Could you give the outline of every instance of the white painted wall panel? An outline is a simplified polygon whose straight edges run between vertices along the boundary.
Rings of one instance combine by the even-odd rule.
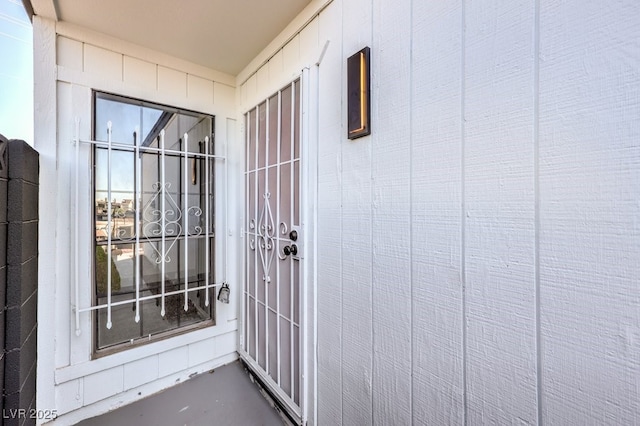
[[[208,361],[214,358],[216,351],[216,343],[215,338],[208,339],[193,343],[188,346],[188,353],[189,367],[193,367],[199,365]]]
[[[536,375],[536,312],[534,262],[535,258],[534,135],[534,47],[535,3],[524,0],[500,3],[488,1],[467,2],[465,11],[464,126],[463,141],[465,224],[464,228],[466,308],[465,314],[467,331],[466,348],[468,423],[513,424],[519,422],[534,424],[537,416]]]
[[[256,84],[259,91],[259,96],[262,101],[273,93],[267,91],[271,87],[270,82],[270,75],[268,66],[263,66],[257,71],[256,75]]]
[[[244,170],[243,161],[245,157],[243,144],[238,142],[238,128],[237,121],[233,118],[226,118],[224,132],[226,139],[224,154],[228,157],[225,194],[228,205],[226,209],[227,215],[226,222],[228,237],[228,244],[222,254],[225,264],[224,276],[228,283],[235,283],[231,301],[228,306],[218,302],[217,307],[227,316],[222,319],[224,325],[234,331],[230,333],[219,335],[216,344],[217,356],[226,353],[234,353],[238,347],[239,334],[235,331],[238,327],[241,308],[241,283],[243,278],[242,253],[244,245],[239,231],[243,223],[243,218],[241,214],[234,214],[230,212],[243,211],[244,203]],[[222,84],[214,84],[214,101],[220,98],[220,103],[216,103],[216,108],[227,111],[232,109],[236,110],[235,97],[224,97],[225,93],[231,95],[235,93],[235,89]],[[231,194],[239,194],[243,197],[235,197]]]
[[[546,164],[540,155],[540,186],[537,179],[537,129],[544,135],[543,115],[538,117],[537,9],[535,3],[413,2],[413,12],[389,26],[388,21],[406,12],[406,5],[336,1],[319,16],[319,42],[330,38],[329,55],[337,40],[343,53],[340,62],[321,68],[319,98],[318,276],[319,398],[319,421],[331,424],[367,424],[391,415],[399,422],[411,401],[411,419],[418,424],[535,423],[543,412],[543,420],[585,422],[585,416],[551,417],[545,409],[547,383],[537,370],[540,355],[549,356],[538,344],[538,319],[557,342],[570,339],[568,329],[550,324],[567,319],[578,331],[577,319],[551,304],[545,312],[544,292],[538,317],[536,265],[540,262],[542,283],[546,274],[561,279],[572,256],[556,256],[564,246],[576,257],[575,243],[589,242],[592,234],[571,232],[572,239],[562,237],[557,227],[550,228],[546,248],[552,253],[545,258],[545,187],[559,193],[548,210],[554,214],[566,200],[577,203],[574,187],[556,183],[565,174],[574,178],[577,168],[562,169],[579,145],[572,145],[555,160],[555,145],[549,155],[555,162]],[[613,197],[603,195],[602,186],[583,187],[590,204],[577,204],[588,211],[598,210],[598,224],[609,231],[597,235],[612,247],[586,251],[595,276],[613,274],[618,304],[629,309],[638,303],[626,280],[639,275],[630,263],[617,267],[620,246],[623,259],[631,259],[638,252],[638,240],[625,237],[624,230],[635,229],[630,214],[622,221],[621,205],[637,215],[637,189],[630,184],[637,180],[637,127],[625,127],[637,114],[637,75],[621,60],[611,80],[621,77],[628,96],[604,102],[607,92],[602,85],[592,88],[601,97],[588,97],[581,112],[600,101],[619,113],[616,130],[623,135],[606,150],[617,154],[589,169],[621,185]],[[334,92],[340,85],[344,97],[345,57],[366,45],[372,46],[374,134],[365,141],[347,142],[344,133],[344,98],[339,109]],[[620,386],[605,388],[609,396],[592,394],[597,401],[605,401],[615,394],[625,395],[609,417],[628,421],[633,410],[638,362],[631,354],[611,362],[610,369]],[[545,56],[554,53],[561,63],[572,50],[583,54],[582,39],[562,28],[574,3],[565,10],[549,9],[552,49],[544,50],[544,31],[542,41],[540,95],[544,94]],[[574,374],[589,375],[572,365],[582,359],[572,352],[569,363],[551,352],[558,364],[548,368],[555,373],[563,367],[561,385],[555,384],[552,411],[557,416],[563,404],[572,404],[580,415],[587,405],[571,394]],[[637,315],[629,311],[621,330],[619,320],[610,319],[606,331],[628,351],[635,350]],[[554,123],[557,106],[554,85],[548,91],[550,107],[547,120],[555,124],[548,137],[584,138]],[[585,12],[590,21],[579,21],[584,28],[605,28],[616,20],[599,10],[594,7]],[[294,51],[304,52],[301,34],[282,50],[284,75],[295,67]],[[409,172],[401,167],[405,146],[403,110],[410,116]],[[389,289],[406,278],[408,268],[413,281],[410,315],[406,316],[406,288]],[[411,231],[408,260],[402,259],[400,243],[391,237],[407,231]],[[558,73],[558,64],[549,64],[549,80],[559,85],[571,75]],[[598,311],[613,319],[611,298],[601,297]],[[593,280],[580,263],[567,270],[586,281]],[[574,160],[581,166],[596,161],[598,150]],[[616,58],[639,56],[630,44],[622,47]],[[622,25],[618,39],[634,34],[630,26]],[[592,36],[603,45],[608,37],[603,30]],[[410,351],[400,351],[407,335],[412,336]],[[403,196],[410,199],[410,216],[406,219]],[[400,398],[410,380],[410,401]],[[617,345],[607,340],[594,353]],[[403,81],[408,79],[411,90],[402,96]],[[562,229],[576,226],[556,218]],[[536,235],[541,235],[541,251],[538,259]],[[574,350],[589,339],[566,345]],[[535,211],[538,193],[543,213]],[[556,35],[573,40],[570,47]],[[595,130],[611,131],[612,124]],[[343,365],[338,375],[335,364]],[[545,13],[540,21],[545,29]]]
[[[346,139],[346,132],[343,127],[342,139],[342,214],[343,320],[342,362],[343,388],[343,423],[348,424],[369,424],[373,421],[372,380],[373,339],[372,304],[373,291],[372,282],[372,184],[372,137],[365,137],[350,141]],[[372,12],[369,1],[343,1],[343,60],[368,45],[372,45]],[[346,92],[343,91],[342,100],[346,106]],[[372,76],[372,88],[377,84],[377,80]]]
[[[84,377],[83,383],[84,399],[84,404],[88,405],[116,394],[123,391],[124,385],[123,366],[118,367],[106,370]]]
[[[351,189],[343,188],[342,252],[343,271],[342,314],[343,320],[342,339],[343,421],[347,424],[368,424],[372,422],[372,347],[373,343],[372,316],[372,267],[371,260],[372,254],[369,248],[371,244],[371,223],[369,206],[370,194],[370,180],[366,179],[350,183],[360,187]],[[342,156],[350,166],[353,174],[369,175],[371,169],[368,165],[355,168],[356,154],[345,149]],[[370,162],[370,153],[362,153],[359,159]],[[345,181],[349,181],[349,177],[345,176]]]
[[[182,103],[184,98],[187,96],[187,74],[173,69],[160,66],[158,66],[158,91],[162,93],[166,97],[174,99],[174,103]]]
[[[342,301],[343,290],[342,275],[342,214],[340,193],[341,189],[342,156],[341,147],[343,136],[343,128],[341,124],[344,116],[341,101],[342,92],[341,85],[335,82],[342,82],[343,62],[342,46],[340,38],[342,23],[341,5],[333,3],[319,18],[320,38],[331,40],[319,69],[318,94],[318,118],[319,122],[318,139],[318,207],[317,260],[318,280],[317,284],[318,334],[318,382],[317,400],[318,408],[317,425],[342,424],[342,344],[343,340]]]
[[[57,51],[56,55],[58,65],[81,71],[83,68],[83,43],[75,40],[60,36],[57,36]]]
[[[55,319],[56,330],[60,330],[56,335],[58,336],[56,340],[55,363],[56,369],[70,364],[70,345],[68,333],[65,333],[71,320],[71,313],[69,309],[65,309],[73,298],[71,286],[66,286],[56,290],[58,314]],[[59,119],[70,118],[69,106],[73,104],[73,86],[66,83],[57,83],[57,100],[56,111]],[[64,247],[64,251],[70,252],[70,241],[73,236],[68,232],[64,232],[68,227],[66,217],[58,218],[58,223],[62,222],[62,233],[56,232],[59,239],[58,245]],[[70,195],[66,185],[62,184],[56,198],[56,203],[67,206],[67,211],[72,212]],[[58,133],[61,140],[73,141],[73,126],[59,128]],[[69,281],[73,266],[72,264],[60,271],[61,279]],[[67,154],[67,159],[62,159],[63,163],[68,163],[69,159],[68,150],[72,149],[70,142],[57,149],[63,151],[63,154]]]
[[[84,63],[83,70],[87,73],[89,73],[97,79],[107,79],[111,80],[122,81],[123,55],[103,48],[88,44],[84,44]]]
[[[210,80],[205,79],[192,75],[187,75],[187,91],[189,99],[193,102],[194,106],[200,106],[201,109],[209,107],[214,101],[214,82]]]
[[[257,90],[257,78],[254,73],[241,87],[241,108],[243,113],[249,109],[254,107],[259,101]]]
[[[158,355],[153,356],[137,360],[124,365],[124,390],[128,390],[156,380],[159,376],[159,364]]]
[[[413,293],[412,301],[413,319],[412,329],[414,358],[412,363],[413,385],[413,423],[418,424],[464,424],[462,311],[461,232],[462,173],[461,168],[461,79],[462,49],[461,2],[430,1],[413,3],[412,45],[413,50],[411,107],[412,127],[411,173],[412,221],[411,225]]]
[[[300,60],[300,36],[296,35],[282,50],[283,58],[283,69],[291,71],[295,70],[299,72],[301,67]]]
[[[69,180],[72,175],[75,183],[75,145],[71,142],[75,137],[75,119],[78,118],[80,123],[79,136],[83,141],[91,138],[92,104],[92,93],[90,88],[77,84],[71,84],[71,101],[68,105],[60,103],[58,109],[58,153],[60,157],[58,167],[68,173],[60,173],[58,176],[60,188],[58,195],[68,197],[68,210],[73,212],[73,216],[67,215],[60,218],[58,236],[69,233],[69,238],[59,237],[56,243],[62,252],[75,253],[75,236],[78,232],[77,248],[81,254],[92,253],[92,241],[83,230],[92,229],[92,206],[88,203],[79,204],[79,218],[75,219],[75,198]],[[61,345],[70,343],[70,364],[80,364],[91,360],[92,330],[90,315],[81,316],[80,321],[81,335],[76,337],[75,330],[67,337],[72,319],[76,320],[67,306],[70,300],[75,304],[75,290],[69,285],[75,277],[74,271],[75,259],[74,264],[64,265],[68,269],[69,279],[65,280],[63,276],[58,276],[59,282],[64,283],[56,293],[59,314],[64,323],[57,330],[56,336]],[[91,164],[91,148],[86,145],[80,145],[79,160],[83,164]],[[79,295],[81,302],[90,300],[93,294],[91,286],[79,286]],[[79,182],[92,182],[91,169],[87,167],[78,170]],[[86,283],[93,279],[91,268],[81,268],[78,274],[80,282]],[[83,200],[88,200],[93,187],[80,185],[79,193]],[[80,265],[89,263],[89,259],[80,257],[78,261]],[[72,224],[77,224],[77,231]],[[67,297],[67,290],[72,298]],[[72,229],[73,235],[68,231]]]
[[[573,2],[541,3],[540,18],[540,269],[542,356],[543,421],[549,424],[640,424],[640,227],[640,128],[640,78],[637,65],[640,57],[640,9],[635,1],[599,2]]]
[[[319,20],[317,17],[310,21],[300,33],[299,38],[300,48],[299,46],[300,56],[300,62],[301,66],[309,66],[316,62],[318,58],[320,43],[325,41],[319,41]]]
[[[124,58],[124,66],[123,70],[124,74],[124,82],[131,85],[134,85],[142,89],[149,91],[153,91],[157,89],[157,65],[152,63],[125,55]]]
[[[283,63],[283,57],[284,55],[282,50],[280,50],[268,61],[269,74],[274,77],[275,80],[278,81],[282,78],[284,70]]]
[[[82,407],[84,394],[83,389],[83,379],[76,379],[57,386],[55,388],[55,394],[56,408],[58,411],[58,415],[64,414]]]
[[[217,82],[213,82],[213,96],[215,108],[216,111],[224,112],[235,111],[237,106],[236,101],[236,88]],[[235,138],[235,133],[233,135]]]
[[[234,333],[228,333],[217,336],[216,335],[214,348],[215,358],[220,357],[235,352],[228,349],[235,347],[237,338],[237,333],[233,332]],[[236,305],[240,304],[238,298],[236,298],[235,303],[228,305],[233,307],[235,312]]]
[[[187,369],[189,365],[189,351],[188,346],[182,346],[159,354],[159,377],[167,376]]]
[[[375,0],[373,4],[373,45],[377,53],[372,62],[372,96],[381,101],[373,104],[371,125],[375,135],[370,140],[372,155],[371,175],[372,195],[372,279],[373,369],[372,376],[373,398],[373,423],[378,424],[412,424],[412,394],[411,376],[412,366],[412,298],[410,177],[411,171],[411,124],[410,103],[406,101],[411,98],[411,26],[405,24],[411,21],[411,3],[391,0]]]

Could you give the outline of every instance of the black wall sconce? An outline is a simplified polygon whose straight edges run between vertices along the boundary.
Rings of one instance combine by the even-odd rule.
[[[354,139],[371,134],[370,99],[370,48],[366,47],[348,58],[347,63],[348,123],[348,139]]]

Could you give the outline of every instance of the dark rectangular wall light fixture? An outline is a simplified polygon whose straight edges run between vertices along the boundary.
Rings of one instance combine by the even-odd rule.
[[[348,58],[347,63],[348,118],[348,139],[354,139],[371,134],[370,105],[370,48],[366,47]]]

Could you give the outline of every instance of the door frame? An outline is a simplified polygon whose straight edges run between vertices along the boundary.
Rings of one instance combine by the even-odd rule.
[[[318,130],[317,126],[318,110],[318,64],[313,67],[305,67],[301,73],[289,79],[291,83],[300,78],[301,93],[300,100],[300,188],[301,192],[300,205],[303,250],[304,254],[301,271],[300,284],[300,353],[300,388],[299,407],[291,404],[290,397],[283,392],[271,378],[262,373],[262,369],[249,354],[246,348],[245,323],[246,313],[245,288],[247,280],[247,244],[245,232],[247,195],[243,190],[241,239],[242,254],[241,310],[238,326],[239,335],[238,350],[240,357],[262,383],[267,386],[267,390],[280,406],[287,411],[288,415],[301,425],[306,425],[309,421],[316,425],[317,413],[317,332],[316,261],[317,209],[317,166]],[[243,157],[242,176],[243,183],[246,170],[246,155],[248,131],[242,124]],[[255,106],[242,113],[243,121],[246,114]],[[256,105],[263,102],[261,98]]]

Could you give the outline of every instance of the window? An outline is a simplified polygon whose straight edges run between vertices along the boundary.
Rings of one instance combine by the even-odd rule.
[[[94,199],[94,306],[95,350],[102,350],[136,343],[201,326],[212,325],[214,318],[214,298],[212,280],[214,265],[213,207],[214,170],[213,117],[103,93],[94,93],[93,195]]]

